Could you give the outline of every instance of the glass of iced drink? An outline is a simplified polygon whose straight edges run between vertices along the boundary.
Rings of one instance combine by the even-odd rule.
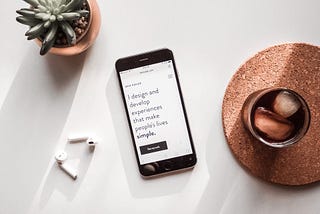
[[[248,96],[242,108],[242,120],[247,130],[259,141],[269,146],[280,148],[288,146],[298,142],[306,133],[309,127],[310,119],[310,112],[306,101],[296,92],[287,88],[275,87],[264,89],[255,92]]]

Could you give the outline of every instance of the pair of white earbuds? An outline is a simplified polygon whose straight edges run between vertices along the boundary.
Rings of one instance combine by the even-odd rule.
[[[69,165],[66,162],[68,156],[66,152],[64,151],[60,151],[56,153],[55,158],[57,163],[61,169],[65,172],[71,177],[75,180],[77,179],[77,171]],[[90,137],[85,137],[81,136],[79,137],[70,137],[68,138],[68,142],[71,143],[86,142],[86,143],[89,147],[90,151],[94,151],[95,147],[96,146],[98,142],[94,140],[94,139]]]

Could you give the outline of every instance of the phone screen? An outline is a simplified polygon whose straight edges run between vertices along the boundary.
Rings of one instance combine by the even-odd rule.
[[[191,146],[192,143],[189,134],[179,89],[174,65],[172,60],[163,61],[135,68],[126,70],[120,72],[121,85],[124,95],[135,144],[140,164],[146,164],[186,155],[194,153]]]

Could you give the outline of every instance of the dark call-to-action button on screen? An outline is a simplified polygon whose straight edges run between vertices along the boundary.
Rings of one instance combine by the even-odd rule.
[[[142,146],[140,147],[141,155],[142,155],[155,152],[161,151],[164,150],[168,150],[166,141],[162,141],[157,143],[146,145],[147,146]]]

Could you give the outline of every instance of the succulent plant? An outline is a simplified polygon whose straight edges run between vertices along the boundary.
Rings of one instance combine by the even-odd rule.
[[[55,43],[56,38],[58,30],[63,31],[67,39],[68,45],[74,45],[76,42],[76,34],[70,24],[71,22],[89,14],[89,11],[80,9],[84,1],[85,0],[22,0],[30,4],[30,8],[24,8],[16,11],[20,16],[15,19],[20,23],[30,26],[30,28],[25,34],[28,40],[39,38],[42,40],[42,46],[40,52],[41,56],[42,55],[46,54]]]

